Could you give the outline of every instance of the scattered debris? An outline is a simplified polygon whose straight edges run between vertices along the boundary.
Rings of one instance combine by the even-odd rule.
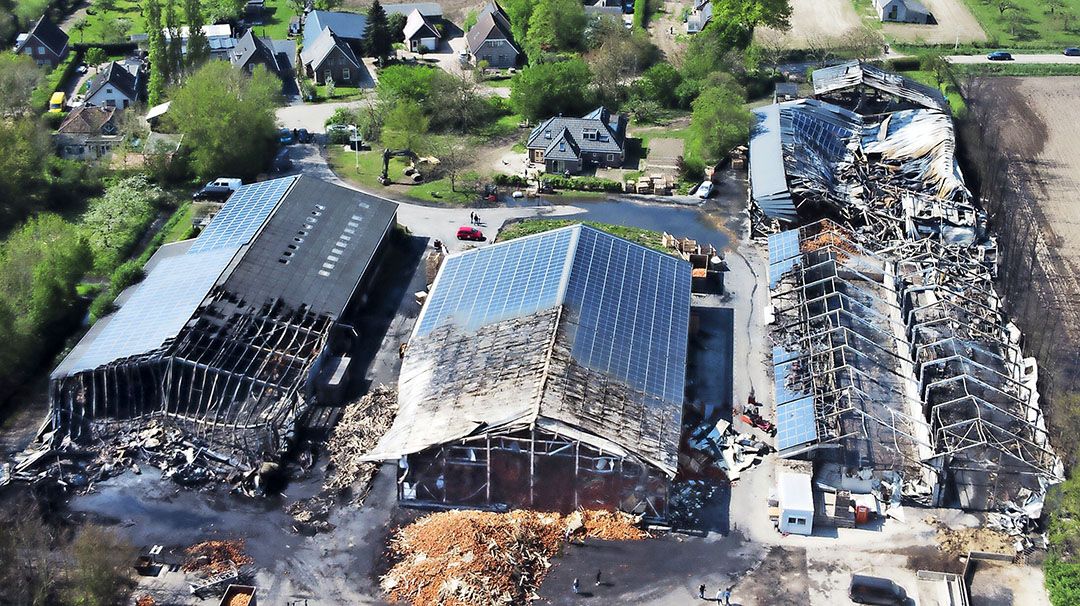
[[[149,594],[145,594],[136,599],[136,606],[156,606],[156,600]]]
[[[636,526],[639,520],[626,514],[601,511],[581,511],[566,515],[515,510],[505,513],[456,510],[428,515],[397,531],[390,544],[390,553],[397,562],[382,579],[382,587],[394,601],[410,603],[414,606],[482,606],[526,603],[536,597],[535,593],[550,566],[550,558],[557,554],[567,537],[576,535],[613,540],[634,540],[646,538],[648,534]]]
[[[354,486],[353,501],[358,504],[365,498],[378,464],[359,459],[374,447],[393,422],[397,411],[397,390],[391,387],[379,386],[356,401],[347,406],[327,445],[331,468],[323,488],[329,491],[338,491]]]
[[[1012,540],[1007,534],[985,527],[954,529],[950,528],[932,516],[925,521],[937,526],[936,540],[941,551],[954,556],[958,557],[972,551],[1007,554],[1011,554],[1016,551]]]
[[[192,573],[215,573],[226,572],[233,568],[253,563],[253,559],[244,552],[244,540],[240,539],[233,540],[211,540],[198,543],[188,548],[186,552],[190,558],[183,564],[182,571]]]

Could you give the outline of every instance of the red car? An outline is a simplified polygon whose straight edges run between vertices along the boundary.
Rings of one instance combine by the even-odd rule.
[[[483,232],[477,228],[465,226],[460,226],[457,232],[457,239],[461,240],[484,241],[485,239]]]

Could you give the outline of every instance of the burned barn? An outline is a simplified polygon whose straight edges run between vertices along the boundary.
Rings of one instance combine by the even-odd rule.
[[[655,519],[667,517],[669,484],[676,471],[683,410],[691,294],[691,267],[685,261],[582,225],[576,225],[447,257],[418,319],[406,351],[399,380],[399,412],[394,424],[367,459],[399,461],[398,491],[401,501],[434,507],[463,506],[497,509],[523,507],[566,512],[578,507],[620,509]]]
[[[883,243],[826,220],[769,237],[769,278],[774,308],[773,363],[778,430],[777,447],[783,457],[808,458],[839,469],[838,477],[887,477],[901,483],[901,496],[928,505],[957,505],[965,509],[996,510],[1008,503],[1021,504],[1025,494],[1042,494],[1048,485],[1061,480],[1061,466],[1051,448],[1036,389],[1037,364],[1020,351],[1020,331],[1006,319],[988,267],[971,249],[929,239]]]
[[[154,419],[180,428],[193,439],[208,445],[237,464],[249,466],[279,453],[288,443],[297,421],[313,402],[316,380],[325,366],[339,367],[352,330],[342,319],[367,289],[396,218],[395,204],[305,176],[292,176],[239,187],[196,239],[163,246],[146,265],[146,278],[121,296],[117,312],[98,321],[52,373],[50,385],[50,416],[55,435],[86,442],[111,428]]]

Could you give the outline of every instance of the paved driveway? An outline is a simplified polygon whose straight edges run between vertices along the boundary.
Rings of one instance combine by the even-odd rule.
[[[325,103],[319,104],[302,104],[285,106],[277,109],[277,120],[281,127],[292,129],[304,128],[313,133],[324,133],[326,120],[340,107],[359,107],[359,101],[348,102]]]

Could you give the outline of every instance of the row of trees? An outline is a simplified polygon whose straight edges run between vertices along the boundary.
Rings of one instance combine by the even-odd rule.
[[[185,58],[176,0],[165,0],[164,7],[160,0],[144,0],[142,9],[146,22],[149,49],[148,56],[151,67],[148,83],[148,101],[152,106],[162,102],[166,86],[180,82],[184,76],[200,66],[210,58],[210,45],[203,29],[206,24],[200,0],[183,0],[183,10],[189,33]],[[165,30],[169,35],[166,41]]]

